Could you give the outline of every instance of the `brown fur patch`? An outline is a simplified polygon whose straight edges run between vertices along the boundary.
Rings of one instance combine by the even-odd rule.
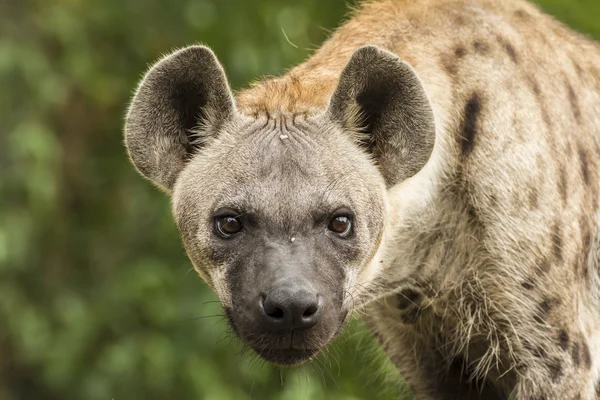
[[[556,382],[564,375],[563,368],[561,361],[558,359],[553,359],[549,361],[548,360],[547,367],[549,371],[549,375],[552,381]]]
[[[497,40],[504,49],[507,54],[511,60],[514,64],[518,64],[519,62],[519,58],[515,49],[512,43],[503,37],[499,35],[495,35]]]
[[[543,122],[546,125],[548,138],[553,144],[553,139],[551,126],[552,122],[545,99],[543,97],[541,89],[539,84],[536,78],[532,75],[528,75],[526,78],[529,84],[531,90],[535,97],[536,102],[540,110]]]
[[[589,169],[587,151],[581,146],[580,145],[578,149],[578,153],[580,164],[581,172],[583,180],[586,185],[590,185],[590,173]]]
[[[580,354],[580,347],[579,343],[575,342],[574,341],[572,348],[571,355],[573,363],[577,368],[579,366],[581,361]]]
[[[533,184],[531,184],[529,188],[529,193],[528,197],[529,203],[529,208],[533,210],[538,208],[539,204],[539,194],[537,186]]]
[[[565,169],[564,165],[561,165],[559,172],[558,190],[562,200],[563,205],[564,207],[567,203],[568,197],[568,186],[566,169]]]
[[[540,324],[544,324],[548,316],[554,305],[554,302],[549,299],[545,299],[541,302],[540,302],[534,315],[534,320]]]
[[[454,51],[454,53],[457,58],[461,58],[467,55],[467,50],[462,46],[457,46]]]
[[[524,289],[528,290],[532,290],[534,287],[534,282],[532,278],[527,278],[526,280],[521,283],[521,285]]]
[[[574,118],[578,123],[581,122],[581,111],[579,105],[577,96],[571,84],[568,80],[569,79],[565,78],[565,85],[567,89],[570,106],[573,114]]]
[[[475,40],[473,43],[473,48],[475,52],[482,55],[486,55],[489,51],[490,47],[488,43],[482,40]]]
[[[421,296],[421,293],[412,289],[406,289],[398,293],[396,297],[396,306],[401,310],[407,309],[411,306],[418,306],[417,303]]]
[[[561,329],[559,333],[558,341],[559,347],[563,350],[567,350],[569,346],[569,338],[570,340],[568,333],[565,329]]]
[[[531,18],[531,15],[526,11],[522,9],[518,9],[520,10],[515,11],[515,15],[519,18],[525,20],[527,20]]]
[[[551,264],[547,258],[544,258],[538,261],[538,263],[537,268],[540,274],[546,274],[550,271],[551,267]]]
[[[582,360],[584,364],[584,366],[588,369],[590,369],[592,365],[591,360],[591,355],[589,347],[586,341],[584,340],[583,339],[581,346]]]
[[[562,233],[562,229],[560,221],[556,221],[552,229],[551,236],[551,240],[553,253],[555,257],[558,261],[563,261],[563,253],[562,249],[563,243]]]
[[[449,55],[443,55],[441,58],[441,62],[443,69],[447,72],[450,77],[454,77],[457,75],[458,71],[458,67],[456,62],[456,58]]]

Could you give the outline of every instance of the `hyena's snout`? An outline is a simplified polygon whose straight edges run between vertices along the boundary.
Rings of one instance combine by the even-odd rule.
[[[342,268],[321,262],[313,256],[317,252],[306,243],[310,240],[297,239],[294,243],[272,243],[263,249],[255,248],[255,258],[249,257],[232,273],[230,285],[236,289],[232,291],[232,305],[228,311],[231,324],[238,336],[266,360],[282,365],[293,365],[302,363],[318,353],[341,330],[348,312],[343,306],[343,289],[344,276]]]
[[[319,321],[322,313],[323,305],[323,298],[311,284],[308,280],[300,278],[288,279],[278,281],[265,291],[261,292],[258,301],[258,313],[266,329],[275,332],[281,332],[301,330],[305,330],[314,327]]]

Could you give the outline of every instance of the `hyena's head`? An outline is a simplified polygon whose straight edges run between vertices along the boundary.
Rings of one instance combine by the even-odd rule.
[[[164,57],[144,76],[130,107],[125,126],[126,142],[131,158],[140,172],[172,195],[173,212],[186,249],[196,269],[218,296],[236,333],[266,360],[286,365],[299,363],[314,355],[338,333],[353,305],[353,296],[377,274],[380,266],[377,255],[385,233],[387,217],[387,188],[418,172],[428,160],[434,143],[433,113],[420,82],[409,66],[390,53],[371,46],[358,49],[345,68],[327,109],[309,116],[250,116],[239,113],[222,68],[211,51],[203,46],[193,46]]]

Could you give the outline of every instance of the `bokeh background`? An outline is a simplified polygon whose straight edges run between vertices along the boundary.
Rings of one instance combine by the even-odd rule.
[[[235,89],[262,75],[278,74],[304,59],[343,18],[347,8],[342,0],[0,0],[0,400],[33,399],[65,400],[240,399],[389,399],[407,396],[394,371],[359,321],[353,323],[327,353],[303,368],[283,369],[269,366],[241,347],[228,331],[219,304],[189,264],[170,216],[169,199],[138,176],[129,163],[122,144],[121,130],[126,105],[141,74],[159,56],[177,47],[202,41],[212,47],[222,62]],[[600,39],[600,0],[539,0],[544,8],[580,31]]]

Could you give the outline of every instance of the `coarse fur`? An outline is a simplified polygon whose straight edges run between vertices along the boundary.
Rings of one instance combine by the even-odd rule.
[[[173,213],[194,266],[219,297],[239,335],[268,360],[291,364],[303,361],[324,346],[341,328],[348,312],[358,309],[419,399],[596,399],[600,386],[600,45],[574,32],[524,0],[383,0],[363,2],[340,28],[309,59],[282,76],[261,81],[232,97],[221,68],[209,49],[196,45],[163,58],[145,77],[131,105],[126,124],[126,143],[137,169],[173,196]],[[273,336],[256,324],[253,306],[260,287],[286,263],[324,294],[324,320],[309,331]],[[212,215],[224,204],[252,217],[247,233],[229,242],[215,239],[211,227]],[[355,221],[353,237],[339,241],[318,224],[341,207],[350,209]]]

